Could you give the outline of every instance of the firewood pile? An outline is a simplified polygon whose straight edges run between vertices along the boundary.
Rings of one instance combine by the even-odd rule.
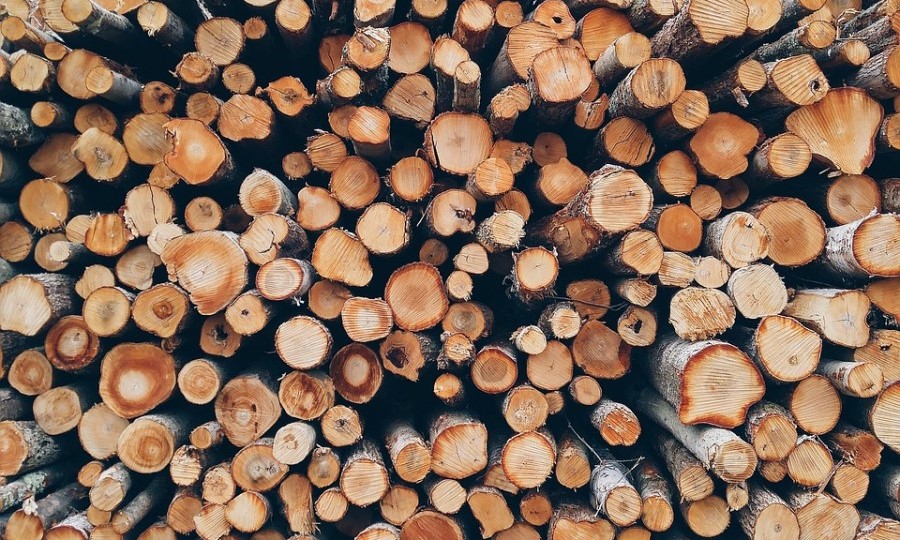
[[[0,531],[7,540],[203,539],[290,540],[611,540],[712,538],[771,540],[900,540],[900,62],[900,0],[2,0],[0,33]]]

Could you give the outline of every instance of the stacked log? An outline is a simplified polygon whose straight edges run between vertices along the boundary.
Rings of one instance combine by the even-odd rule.
[[[900,152],[900,9],[892,0],[701,0],[384,1],[356,0],[4,0],[0,18],[0,538],[25,539],[473,540],[711,538],[867,540],[900,538],[900,185],[893,170]]]

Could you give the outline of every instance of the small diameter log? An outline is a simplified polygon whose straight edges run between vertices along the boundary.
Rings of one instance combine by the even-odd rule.
[[[555,539],[568,538],[577,538],[581,536],[591,538],[606,538],[610,539],[615,537],[615,526],[607,520],[599,516],[595,510],[579,503],[566,502],[557,506],[553,509],[553,514],[548,526],[548,536]]]
[[[707,472],[705,466],[674,438],[667,433],[659,433],[652,439],[653,447],[665,465],[674,482],[679,495],[682,500],[691,501],[701,500],[712,495],[715,486],[712,478]]]
[[[117,415],[105,404],[98,404],[83,413],[78,426],[78,438],[82,446],[88,454],[96,459],[107,459],[115,455],[116,451],[118,438],[122,432],[129,424],[128,420]]]
[[[422,510],[411,517],[408,521],[404,523],[401,532],[401,538],[412,540],[424,540],[436,536],[442,538],[446,538],[450,540],[463,540],[465,536],[459,523],[452,517],[430,510]]]
[[[302,422],[292,422],[281,427],[275,434],[273,445],[273,455],[278,461],[287,465],[295,465],[303,461],[312,451],[315,445],[316,433],[314,428],[309,424]]]
[[[132,486],[132,478],[128,469],[123,463],[119,462],[108,468],[102,472],[93,486],[90,491],[90,497],[91,505],[96,508],[103,511],[111,511],[116,509],[124,500]]]
[[[278,258],[300,257],[307,252],[309,244],[305,231],[293,219],[277,214],[269,214],[255,217],[245,232],[239,238],[238,243],[251,263],[261,266]]]
[[[650,58],[650,42],[644,35],[636,32],[630,32],[615,39],[602,53],[593,66],[593,72],[604,88],[611,88],[613,84],[619,81],[631,70],[637,67]]]
[[[297,301],[309,292],[316,278],[316,272],[309,261],[287,257],[279,257],[265,263],[260,267],[256,277],[256,284],[260,297],[272,301],[279,301],[291,299]]]
[[[235,484],[240,488],[247,491],[267,492],[276,487],[288,474],[288,466],[275,459],[273,453],[273,438],[262,438],[251,443],[239,450],[231,464],[231,474]]]
[[[666,206],[655,206],[643,226],[654,231],[662,248],[676,251],[689,252],[693,251],[699,247],[702,241],[703,228],[701,219],[689,206],[682,204],[677,204]],[[656,272],[639,272],[645,275],[651,274]],[[662,249],[660,249],[660,260],[662,255]]]
[[[78,372],[93,364],[101,352],[99,337],[88,329],[82,317],[78,316],[67,316],[62,318],[48,330],[44,343],[44,348],[48,359],[53,366],[61,371]]]
[[[577,300],[577,303],[559,302],[548,305],[541,313],[538,323],[539,327],[548,335],[560,339],[567,339],[577,336],[582,325],[580,317],[584,315],[591,319],[596,319],[604,314],[609,303],[609,295],[608,290],[602,282],[593,282],[589,279],[580,283],[576,282],[570,283],[566,290],[567,294]]]
[[[592,406],[597,404],[601,399],[603,394],[602,389],[596,378],[588,375],[575,376],[568,386],[568,392],[571,397],[576,403],[587,406]]]
[[[493,139],[488,123],[479,115],[449,112],[440,115],[434,119],[428,127],[425,133],[424,153],[426,158],[433,166],[451,174],[466,175],[474,171],[478,164],[488,157]],[[460,140],[454,137],[455,133],[465,132],[469,135],[465,142],[465,152]]]
[[[105,99],[122,106],[132,106],[138,103],[142,87],[141,83],[125,75],[104,66],[97,66],[88,73],[85,84],[90,91]]]
[[[191,314],[192,310],[187,293],[176,285],[164,283],[152,287],[140,293],[135,297],[131,310],[131,316],[135,323],[140,329],[162,338],[172,337],[184,329],[192,319]]]
[[[566,432],[560,439],[557,450],[557,461],[554,468],[554,475],[557,481],[563,486],[570,489],[577,489],[588,484],[591,476],[591,464],[588,447],[572,433]]]
[[[230,376],[231,368],[222,364],[206,358],[198,358],[183,365],[179,371],[177,381],[179,390],[188,402],[196,404],[206,404],[212,402]]]
[[[747,157],[759,141],[760,133],[757,127],[730,113],[712,113],[691,138],[687,148],[688,153],[692,156],[700,171],[709,176],[721,179],[729,179],[746,171],[749,165]]]
[[[431,190],[434,180],[433,171],[425,160],[416,156],[404,157],[396,162],[389,172],[387,180],[388,185],[394,194],[401,199],[408,202],[418,202],[425,198]]]
[[[670,433],[689,449],[710,470],[727,482],[737,482],[745,480],[751,476],[756,468],[757,458],[752,446],[742,440],[733,433],[720,428],[705,426],[689,426],[680,422],[676,411],[660,396],[650,389],[643,389],[640,393],[640,398],[636,403],[637,408]]]
[[[685,60],[691,54],[691,60],[696,60],[727,39],[741,37],[747,31],[749,9],[746,4],[706,1],[708,2],[692,2],[683,10],[667,21],[651,41],[651,49],[654,57],[667,57],[678,61]],[[730,14],[727,18],[717,19],[713,22],[704,16],[708,13],[726,13]]]
[[[177,447],[187,440],[188,432],[187,420],[185,417],[166,414],[149,414],[141,417],[128,426],[121,434],[119,438],[117,452],[121,460],[130,470],[143,474],[147,474],[161,471],[169,464]]]
[[[297,210],[297,198],[283,182],[269,172],[262,169],[254,169],[241,183],[238,193],[238,198],[242,208],[247,214],[254,217],[270,213],[276,213],[286,215],[293,215]]]
[[[689,529],[700,537],[714,537],[724,533],[730,523],[730,515],[728,506],[726,501],[715,494],[699,501],[681,503],[681,515]]]
[[[388,473],[377,445],[371,440],[363,439],[350,453],[344,463],[340,478],[340,486],[343,493],[349,502],[357,506],[365,507],[380,500],[389,489]]]
[[[861,398],[868,398],[876,396],[884,386],[884,379],[882,371],[877,365],[864,362],[846,362],[830,360],[823,360],[817,368],[816,372],[828,378],[838,391],[846,395]]]
[[[708,339],[720,334],[729,329],[735,322],[735,307],[728,295],[718,290],[695,287],[688,287],[678,291],[671,299],[669,309],[669,320],[679,338],[689,340]]]
[[[823,252],[826,242],[826,233],[824,223],[819,215],[813,211],[800,199],[777,197],[771,197],[759,201],[747,210],[769,231],[769,247],[768,256],[772,261],[785,266],[798,266],[808,264]]]
[[[203,315],[211,315],[225,308],[241,291],[247,284],[247,257],[233,234],[219,231],[207,231],[188,234],[174,238],[167,243],[160,257],[170,273],[189,294],[199,313]],[[215,265],[219,270],[215,272],[207,272],[208,265]],[[217,253],[215,258],[209,256],[210,253]]]
[[[591,412],[590,419],[591,425],[597,430],[605,442],[611,446],[630,446],[636,443],[641,431],[641,426],[635,414],[625,405],[606,398],[602,398]]]
[[[428,497],[428,500],[435,509],[445,514],[450,515],[458,513],[466,502],[467,494],[466,490],[458,481],[444,478],[427,481],[425,485],[425,491]]]
[[[780,316],[764,316],[755,330],[739,329],[736,335],[736,343],[744,348],[765,376],[775,381],[788,382],[796,382],[804,379],[812,373],[818,364],[822,348],[822,341],[818,334],[801,324],[795,318]]]
[[[858,220],[869,217],[872,212],[881,212],[882,193],[879,184],[867,175],[839,175],[817,187],[810,202],[824,217],[838,225],[846,225]]]
[[[774,403],[767,401],[760,401],[748,410],[746,429],[747,440],[753,445],[759,459],[769,461],[780,461],[786,459],[796,446],[797,436],[797,427],[789,411]]]
[[[594,150],[597,154],[597,159],[592,163],[598,166],[604,163],[604,158],[609,161],[631,167],[639,167],[650,162],[656,150],[652,135],[644,122],[630,117],[622,116],[613,119],[598,132],[594,140]]]
[[[669,107],[659,114],[652,122],[651,127],[655,140],[672,143],[692,134],[705,123],[709,116],[709,100],[706,94],[697,90],[684,90]]]
[[[619,526],[631,525],[641,517],[642,505],[641,496],[631,483],[628,470],[625,466],[606,451],[601,451],[598,464],[593,470],[591,474],[590,490],[591,504],[597,511],[606,516],[615,524]]]
[[[852,465],[839,463],[835,467],[829,482],[829,490],[839,501],[850,504],[858,504],[867,494],[869,486],[869,477],[868,473],[859,469]]]
[[[383,374],[381,364],[375,352],[361,343],[351,343],[336,352],[330,365],[330,374],[337,392],[347,401],[357,404],[367,403],[375,396],[381,385]],[[352,302],[348,301],[344,309]]]
[[[653,384],[667,401],[677,408],[679,419],[685,424],[707,423],[723,427],[733,428],[743,423],[749,407],[763,397],[764,383],[760,373],[746,355],[732,345],[717,341],[685,342],[670,334],[659,339],[657,343],[648,353],[644,366]],[[709,393],[710,383],[704,382],[709,376],[723,392]],[[721,378],[726,372],[732,380],[727,383]]]
[[[538,22],[525,22],[514,27],[509,31],[496,59],[489,69],[490,75],[488,83],[488,88],[493,94],[513,83],[526,80],[529,75],[529,69],[532,65],[537,55],[544,51],[558,47],[558,37],[554,30]]]
[[[113,412],[124,418],[134,418],[148,412],[164,401],[168,399],[174,389],[176,380],[176,371],[175,362],[171,355],[150,343],[124,343],[116,346],[107,353],[102,360],[99,387],[100,395]]]
[[[526,304],[539,301],[554,293],[554,286],[559,270],[559,263],[554,253],[542,247],[526,249],[513,255],[514,262],[513,266],[511,292],[514,297]]]
[[[654,532],[662,532],[670,529],[674,520],[674,500],[671,486],[659,467],[652,461],[645,459],[637,467],[634,471],[635,485],[639,492],[642,500],[642,508],[641,521],[646,528]]]
[[[33,403],[33,412],[35,420],[41,428],[49,435],[59,435],[75,428],[81,420],[83,411],[87,410],[95,394],[83,381],[75,384],[60,386],[50,389],[36,397]],[[11,402],[5,401],[3,406],[12,406]],[[11,411],[7,411],[3,416],[9,417]]]
[[[492,131],[499,136],[506,136],[512,131],[520,115],[528,110],[531,104],[530,94],[525,84],[520,83],[502,88],[491,100],[486,110],[486,114]]]
[[[830,88],[827,79],[811,56],[804,54],[781,59],[763,64],[763,68],[766,73],[767,81],[766,87],[751,97],[751,102],[754,106],[771,107],[792,107],[808,105],[815,103],[823,98]],[[804,82],[794,85],[798,79]]]
[[[383,162],[389,159],[391,152],[390,129],[390,118],[387,113],[376,107],[370,107],[362,106],[357,109],[350,119],[348,129],[349,136],[354,148],[355,153],[360,156],[376,162]]]
[[[800,527],[796,516],[790,507],[776,494],[761,483],[752,480],[748,485],[749,500],[747,505],[739,511],[738,522],[747,536],[755,539],[766,538],[770,535],[788,538],[798,538],[800,534]]]
[[[431,453],[424,439],[410,423],[399,421],[393,423],[386,429],[385,442],[392,465],[397,474],[403,480],[414,483],[418,483],[422,481],[430,470],[431,458]]]
[[[823,442],[810,436],[802,436],[798,438],[796,447],[792,450],[786,461],[788,475],[795,484],[805,487],[813,487],[826,484],[833,471],[834,463],[830,452]]]
[[[647,177],[647,182],[656,193],[662,196],[683,197],[691,194],[697,184],[697,171],[690,158],[687,154],[679,150],[675,150],[667,153],[655,160]]]
[[[474,517],[478,523],[482,538],[492,538],[499,532],[510,528],[514,522],[514,517],[508,506],[503,494],[495,488],[478,485],[468,490],[467,502]]]
[[[743,212],[733,212],[707,226],[705,244],[705,250],[708,254],[721,258],[734,268],[740,268],[748,265],[765,257],[768,253],[770,240],[768,230],[753,215]]]
[[[312,264],[320,276],[352,286],[362,286],[368,284],[372,277],[372,269],[368,260],[368,252],[365,247],[355,236],[335,228],[330,228],[317,239],[314,246],[311,259]]]
[[[434,395],[444,403],[449,406],[457,406],[462,402],[466,394],[463,382],[459,377],[451,373],[443,373],[435,379],[433,390]]]
[[[50,389],[53,385],[55,376],[52,365],[47,358],[42,349],[27,349],[21,351],[14,358],[8,369],[6,376],[11,387],[23,396],[35,396]],[[0,341],[4,341],[3,346],[7,350],[3,352],[4,364],[8,364],[9,353],[15,353],[17,349],[23,348],[28,344],[17,334],[7,333],[14,338],[0,339]]]
[[[163,476],[157,476],[140,492],[135,495],[128,503],[113,514],[111,521],[112,529],[119,534],[124,534],[134,530],[136,526],[164,501],[170,497],[172,489]]]
[[[357,442],[362,438],[363,428],[363,424],[358,413],[355,409],[342,405],[338,405],[330,408],[323,414],[320,420],[322,433],[328,443],[334,446],[341,447],[349,446]]]

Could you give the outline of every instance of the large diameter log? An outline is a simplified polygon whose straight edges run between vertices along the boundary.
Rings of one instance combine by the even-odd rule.
[[[679,420],[677,411],[653,390],[644,389],[639,392],[636,407],[664,429],[669,432],[683,444],[715,474],[727,482],[737,482],[745,480],[751,476],[756,469],[757,459],[754,448],[730,431],[715,427],[685,425]]]
[[[211,315],[224,309],[243,289],[248,282],[247,267],[247,256],[233,234],[219,231],[208,231],[187,234],[173,239],[167,243],[161,257],[169,272],[189,294],[199,313],[203,315]]]
[[[815,159],[822,162],[847,174],[861,174],[873,162],[875,154],[875,137],[880,127],[883,116],[883,108],[863,90],[857,88],[845,87],[830,90],[823,99],[814,104],[802,107],[788,115],[785,124],[788,130],[801,137],[809,146]],[[830,134],[823,138],[822,134]],[[838,133],[842,135],[830,136]]]
[[[685,342],[673,335],[668,335],[660,338],[646,356],[642,366],[648,373],[651,381],[669,403],[677,409],[679,420],[685,424],[705,423],[722,427],[733,428],[743,423],[750,406],[762,398],[765,388],[762,376],[756,367],[745,354],[732,345],[718,341]]]
[[[479,421],[462,413],[448,412],[437,416],[431,423],[429,437],[432,449],[432,471],[436,474],[447,478],[460,479],[474,475],[484,469],[488,462],[487,439],[487,428]]]
[[[0,463],[0,474],[7,476],[13,476],[54,462],[61,458],[65,451],[62,445],[47,434],[33,421],[2,421],[0,425],[0,442],[2,442],[2,449]]]
[[[72,507],[80,504],[80,500],[86,496],[87,492],[86,488],[77,483],[72,483],[43,498],[33,501],[26,507],[15,511],[11,516],[4,532],[7,537],[25,540],[44,538],[44,533],[69,515]]]
[[[896,424],[894,420],[897,416],[900,405],[900,383],[896,382],[884,388],[878,396],[862,404],[862,416],[867,426],[878,439],[886,446],[897,452],[900,447],[900,433],[896,428]]]
[[[32,275],[18,275],[0,285],[0,330],[12,331],[28,336],[35,336],[62,316],[70,314],[73,310],[74,290],[75,280],[69,276],[58,274],[36,274]]]
[[[536,55],[529,69],[528,86],[539,120],[552,125],[562,123],[574,113],[575,105],[590,83],[592,75],[589,61],[579,49],[567,47],[553,47]]]
[[[895,214],[874,214],[845,225],[828,229],[825,249],[819,261],[827,272],[845,279],[852,277],[864,278],[873,277],[889,277],[900,276],[900,266],[896,262],[900,256],[900,249],[892,241],[900,232],[900,217]]]
[[[726,40],[742,36],[747,31],[749,10],[746,2],[725,2],[718,0],[702,0],[688,2],[679,13],[667,21],[651,41],[652,52],[654,57],[667,57],[678,61],[687,59],[689,55],[692,61],[697,60],[714,47]],[[726,17],[717,16],[725,13],[729,15]]]
[[[174,119],[163,126],[172,143],[171,149],[165,154],[164,162],[172,171],[191,185],[204,185],[228,179],[233,172],[234,166],[231,155],[218,135],[201,121],[192,119]]]
[[[870,302],[863,292],[855,290],[827,289],[807,289],[797,291],[783,313],[795,318],[815,330],[826,340],[838,345],[849,347],[861,347],[869,340],[869,327],[865,320],[870,307]]]
[[[800,540],[826,539],[831,540],[849,540],[854,538],[860,519],[859,511],[852,505],[838,502],[829,495],[813,491],[795,490],[787,493],[786,501],[796,515],[800,528]]]
[[[557,249],[559,260],[564,264],[579,260],[610,242],[615,235],[635,228],[646,220],[652,207],[652,191],[635,172],[615,166],[605,166],[590,176],[588,185],[562,210],[529,226],[529,234],[536,239],[551,245]]]
[[[438,116],[431,123],[425,133],[424,151],[426,159],[434,166],[450,174],[466,175],[474,171],[478,164],[488,157],[493,141],[493,137],[487,122],[479,115],[450,112]],[[468,135],[464,141],[454,135],[463,131]]]
[[[263,372],[248,372],[232,379],[224,386],[216,399],[215,406],[216,418],[222,426],[228,439],[237,446],[244,446],[257,439],[276,423],[282,412],[274,381],[269,375]]]
[[[176,381],[176,369],[174,360],[171,355],[150,343],[125,343],[116,346],[105,355],[102,361],[99,387],[100,395],[113,412],[124,418],[134,418],[146,413],[168,399],[174,389]]]

